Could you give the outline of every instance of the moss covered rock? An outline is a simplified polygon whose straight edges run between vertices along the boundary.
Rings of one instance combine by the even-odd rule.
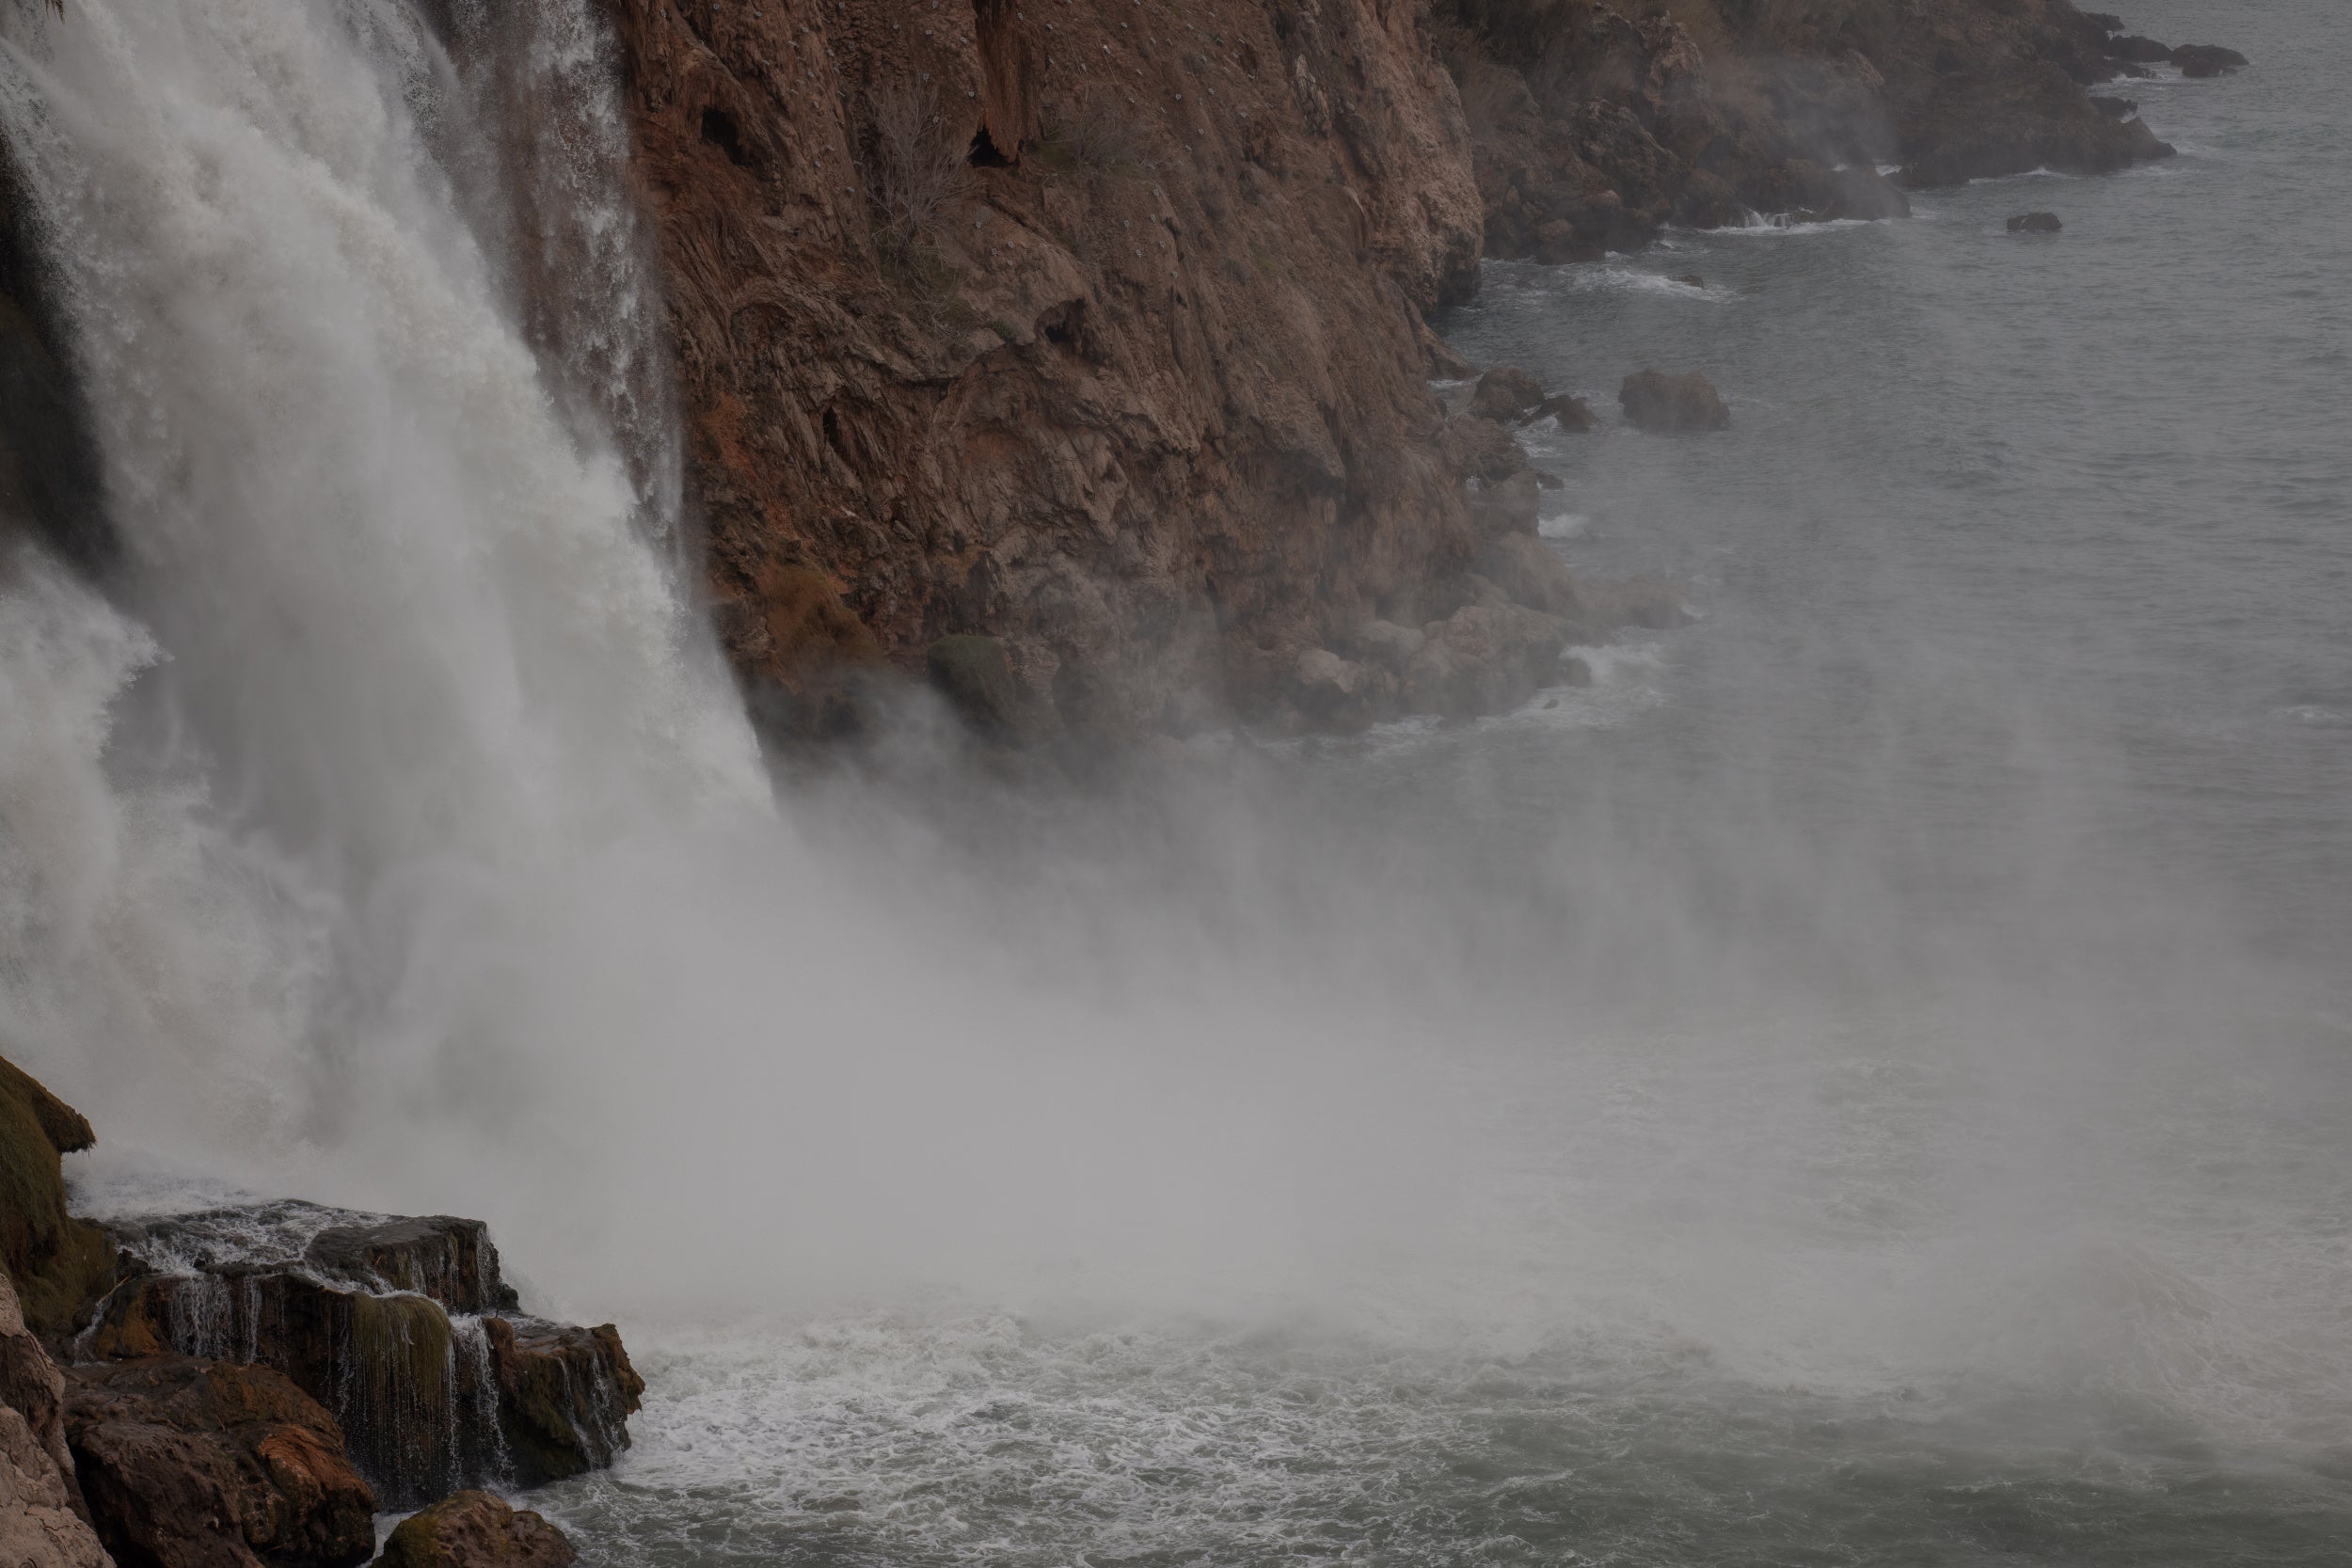
[[[52,1341],[71,1330],[88,1307],[105,1290],[112,1273],[112,1248],[103,1231],[68,1214],[61,1155],[90,1148],[95,1140],[87,1121],[18,1068],[0,1058],[0,1263],[13,1279],[24,1320],[34,1333]]]

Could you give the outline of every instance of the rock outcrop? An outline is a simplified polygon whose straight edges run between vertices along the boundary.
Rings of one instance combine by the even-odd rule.
[[[1039,729],[1117,733],[1189,727],[1229,704],[1248,713],[1278,706],[1298,655],[1461,574],[1480,543],[1461,481],[1438,450],[1445,415],[1425,385],[1435,351],[1421,312],[1474,287],[1481,222],[1465,130],[1421,6],[1387,0],[1032,5],[964,0],[926,11],[879,0],[773,0],[763,8],[625,0],[613,6],[645,188],[658,222],[689,442],[690,488],[707,527],[712,589],[726,646],[754,693],[818,688],[843,610],[911,675],[944,637],[993,638]]]
[[[2006,224],[2007,231],[2013,234],[2046,234],[2061,232],[2063,227],[2062,220],[2055,214],[2047,212],[2036,212],[2010,216]]]
[[[1901,164],[1906,184],[1931,185],[2042,166],[2101,172],[2169,150],[2138,120],[2109,119],[2091,106],[2083,86],[2116,74],[2104,23],[2059,0],[1899,6],[1883,0],[1820,0],[1802,6],[1750,6],[1699,1],[1636,9],[1581,0],[1448,0],[1438,7],[1439,29],[1471,129],[1489,254],[1570,261],[1646,244],[1668,223],[1708,227],[1737,222],[1749,212],[1819,219],[1902,217],[1909,204],[1878,166]]]
[[[2168,150],[2137,118],[2096,107],[2083,88],[2119,71],[2112,25],[2060,0],[1817,0],[1773,7],[1690,0],[1639,8],[1578,0],[1151,0],[1118,5],[949,0],[925,10],[872,0],[774,0],[758,7],[614,0],[641,182],[657,225],[688,431],[688,491],[707,532],[712,599],[754,709],[786,734],[850,729],[866,685],[839,672],[893,669],[935,684],[980,732],[1016,739],[1191,728],[1232,712],[1282,725],[1323,713],[1409,710],[1428,688],[1331,668],[1368,623],[1426,627],[1482,596],[1477,564],[1498,537],[1532,530],[1534,478],[1493,472],[1489,444],[1439,406],[1425,379],[1450,361],[1421,318],[1473,291],[1480,254],[1567,262],[1646,243],[1667,223],[1739,223],[1748,212],[1879,220],[1908,212],[1903,189],[2038,167],[2105,170]]]
[[[107,1367],[75,1369],[68,1388],[67,1424],[72,1451],[102,1539],[122,1568],[352,1568],[373,1556],[375,1497],[347,1458],[342,1432],[326,1409],[274,1370],[166,1355]]]
[[[8,1273],[0,1270],[0,1563],[11,1568],[114,1568],[91,1524],[68,1443],[64,1379],[24,1321]]]
[[[485,1481],[527,1487],[608,1465],[628,1442],[626,1424],[644,1389],[612,1325],[590,1329],[548,1323],[520,1313],[484,1226],[475,1220],[384,1218],[290,1201],[110,1226],[120,1258],[119,1276],[75,1343],[77,1358],[118,1361],[170,1354],[268,1366],[326,1407],[346,1432],[355,1463],[389,1506],[413,1505]]]
[[[68,1214],[61,1156],[89,1148],[95,1140],[87,1121],[11,1063],[0,1058],[0,1265],[12,1279],[24,1319],[35,1334],[51,1338],[70,1330],[83,1307],[103,1290],[112,1267],[112,1249],[102,1230]]]
[[[1675,434],[1723,430],[1730,423],[1729,410],[1710,382],[1696,371],[1676,376],[1651,368],[1627,376],[1620,388],[1620,403],[1628,420],[1638,428],[1655,433]]]
[[[535,1512],[516,1511],[501,1499],[482,1491],[466,1491],[411,1515],[393,1529],[378,1560],[379,1568],[568,1568],[579,1556],[562,1533]]]

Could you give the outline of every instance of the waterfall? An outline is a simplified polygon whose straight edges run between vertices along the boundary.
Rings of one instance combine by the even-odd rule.
[[[191,1121],[260,1138],[331,1138],[373,1092],[432,1097],[459,1045],[478,1065],[495,1041],[497,940],[563,868],[695,812],[766,813],[754,744],[684,591],[675,553],[677,459],[644,235],[621,189],[628,137],[589,0],[426,8],[397,0],[77,0],[60,19],[38,8],[0,10],[0,116],[94,420],[121,567],[97,587],[17,549],[0,576],[0,938],[10,949],[0,1036],[113,1114],[118,1135],[170,1145]]]

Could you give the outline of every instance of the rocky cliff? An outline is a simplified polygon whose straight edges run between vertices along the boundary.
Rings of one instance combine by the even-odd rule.
[[[614,1327],[558,1324],[523,1313],[483,1224],[454,1217],[396,1218],[285,1201],[95,1225],[69,1213],[60,1156],[91,1147],[90,1124],[12,1064],[0,1059],[0,1563],[66,1568],[353,1568],[374,1555],[374,1509],[425,1505],[482,1483],[524,1488],[611,1465],[628,1441],[626,1423],[644,1390]],[[441,1562],[558,1561],[562,1539],[529,1514],[530,1527],[458,1528]],[[480,1504],[457,1513],[479,1525]]]
[[[1481,253],[1569,261],[1645,243],[1663,224],[1738,221],[1743,210],[1881,217],[1905,210],[1888,163],[1917,185],[2038,166],[2101,170],[2167,150],[2137,119],[2095,106],[2082,86],[2120,71],[2108,24],[2058,0],[1684,0],[1638,7],[1530,0],[613,0],[644,188],[658,221],[689,435],[689,495],[707,529],[710,580],[727,646],[763,714],[803,731],[842,718],[843,673],[887,665],[928,673],[984,723],[1023,733],[1181,729],[1228,709],[1276,721],[1330,722],[1515,701],[1571,641],[1607,633],[1612,596],[1580,592],[1532,534],[1535,483],[1497,426],[1446,410],[1428,382],[1454,368],[1422,316],[1473,291]]]

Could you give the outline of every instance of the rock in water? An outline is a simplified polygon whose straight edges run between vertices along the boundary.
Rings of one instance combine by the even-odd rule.
[[[1581,398],[1569,394],[1561,394],[1547,399],[1529,416],[1529,422],[1533,423],[1548,417],[1554,419],[1563,433],[1581,434],[1591,432],[1595,426],[1595,420],[1589,404]]]
[[[2142,64],[2169,60],[2175,53],[2170,47],[2143,35],[2126,35],[2109,40],[2106,46],[2107,54],[2115,59]]]
[[[566,1568],[577,1560],[577,1553],[563,1534],[535,1512],[516,1511],[499,1498],[482,1491],[464,1491],[411,1516],[391,1531],[377,1568]]]
[[[1487,371],[1478,382],[1468,409],[1471,415],[1504,424],[1511,423],[1545,400],[1543,386],[1530,373],[1513,367],[1500,366]]]
[[[2210,78],[2243,69],[2249,63],[2247,56],[2233,50],[2208,44],[2184,45],[2170,53],[2170,61],[2181,69],[2185,76],[2192,78]]]
[[[2010,216],[2007,221],[2008,231],[2011,233],[2043,234],[2060,232],[2064,225],[2057,214],[2045,211]]]
[[[164,1355],[113,1366],[75,1369],[68,1386],[67,1428],[100,1537],[121,1563],[175,1568],[243,1568],[257,1562],[289,1568],[349,1568],[367,1561],[374,1548],[373,1493],[350,1464],[341,1430],[326,1409],[275,1370]]]
[[[111,1560],[87,1519],[66,1434],[64,1379],[25,1323],[11,1282],[0,1270],[0,1563],[9,1568],[112,1568]]]
[[[1677,377],[1650,368],[1628,376],[1621,387],[1620,403],[1629,420],[1639,428],[1657,433],[1681,433],[1722,430],[1731,422],[1727,407],[1705,375],[1692,372]]]
[[[259,1364],[278,1370],[342,1422],[353,1461],[389,1506],[414,1506],[479,1481],[529,1486],[608,1465],[628,1441],[626,1423],[643,1390],[614,1330],[548,1323],[520,1313],[482,1223],[451,1217],[406,1219],[365,1215],[293,1201],[117,1224],[110,1230],[123,1256],[119,1277],[74,1348],[84,1359],[126,1360],[166,1354]]]

